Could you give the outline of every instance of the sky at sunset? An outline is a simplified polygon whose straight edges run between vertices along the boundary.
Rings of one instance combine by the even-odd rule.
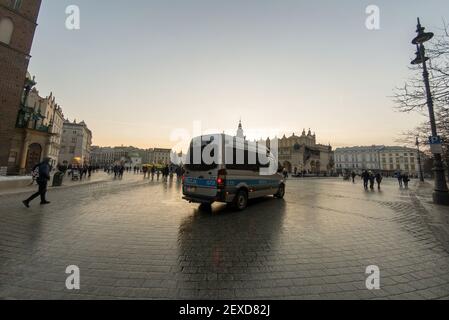
[[[136,0],[128,1],[106,0],[43,0],[38,27],[33,46],[30,73],[36,76],[38,90],[43,97],[53,91],[67,118],[85,121],[93,132],[94,144],[103,146],[130,145],[141,147],[171,147],[177,143],[169,140],[175,130],[192,132],[195,122],[200,122],[203,129],[222,131],[236,130],[240,117],[250,138],[260,138],[265,135],[301,133],[304,127],[316,132],[318,142],[336,147],[353,145],[394,144],[401,132],[412,128],[425,119],[421,115],[396,113],[391,97],[394,88],[402,85],[412,72],[407,68],[416,51],[409,41],[415,36],[416,17],[420,16],[428,31],[438,32],[443,18],[449,21],[449,0],[414,1],[334,0],[303,1],[297,0]],[[81,30],[65,29],[67,5],[78,5],[81,12]],[[380,8],[380,30],[367,30],[365,8],[372,3]]]

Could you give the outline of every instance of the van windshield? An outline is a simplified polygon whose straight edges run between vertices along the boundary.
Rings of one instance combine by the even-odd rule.
[[[205,162],[203,158],[203,154],[204,150],[207,146],[213,142],[213,137],[209,138],[211,139],[205,141],[201,141],[201,149],[199,145],[195,145],[194,149],[194,141],[191,142],[187,156],[185,167],[187,170],[194,171],[206,171],[211,170],[217,168],[217,161],[213,148],[210,155],[215,160],[210,164]]]

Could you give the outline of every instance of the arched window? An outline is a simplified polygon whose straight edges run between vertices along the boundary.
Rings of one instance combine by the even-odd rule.
[[[9,45],[11,40],[14,28],[14,26],[12,20],[9,18],[1,18],[0,21],[0,41]]]

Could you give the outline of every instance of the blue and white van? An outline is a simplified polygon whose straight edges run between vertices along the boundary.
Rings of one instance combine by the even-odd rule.
[[[242,139],[222,134],[200,136],[192,140],[184,167],[185,173],[183,177],[183,199],[193,203],[198,203],[208,206],[215,202],[220,202],[232,204],[239,210],[243,210],[247,207],[248,199],[252,199],[270,195],[282,199],[285,193],[285,182],[283,177],[279,172],[277,162],[265,146],[260,147]],[[273,171],[273,165],[276,166]]]

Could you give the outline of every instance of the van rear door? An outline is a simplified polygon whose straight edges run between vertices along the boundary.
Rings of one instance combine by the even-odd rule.
[[[191,144],[187,156],[187,163],[185,166],[186,173],[185,174],[183,191],[185,195],[202,198],[202,197],[211,198],[215,198],[217,195],[217,177],[218,169],[217,160],[210,164],[205,163],[202,157],[202,153],[207,146],[212,143],[213,139],[218,137],[211,136],[210,137],[202,138],[202,141],[196,143],[201,143],[201,149],[195,149],[194,151],[194,140]],[[194,157],[194,152],[198,152],[201,151],[201,155]],[[212,153],[211,157],[219,156]]]

